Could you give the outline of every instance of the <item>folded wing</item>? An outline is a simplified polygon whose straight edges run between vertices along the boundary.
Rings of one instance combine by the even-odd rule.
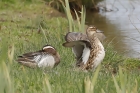
[[[20,56],[18,56],[17,62],[19,62],[19,63],[29,67],[33,67],[33,68],[37,66],[37,61],[40,60],[41,60],[41,55],[44,54],[40,51],[42,50],[36,52],[32,52],[26,53]]]

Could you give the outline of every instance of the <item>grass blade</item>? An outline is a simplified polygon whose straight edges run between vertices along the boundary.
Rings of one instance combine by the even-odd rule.
[[[115,86],[117,93],[121,93],[121,91],[117,82],[114,76],[112,75]]]

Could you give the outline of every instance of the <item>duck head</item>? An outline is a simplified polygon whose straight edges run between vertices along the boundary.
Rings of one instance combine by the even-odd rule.
[[[42,51],[47,52],[47,53],[55,55],[56,53],[56,49],[53,47],[49,45],[45,45],[42,49]]]
[[[102,33],[102,31],[98,30],[95,26],[91,25],[93,26],[89,26],[86,31],[87,35],[90,36],[94,35],[96,33]]]

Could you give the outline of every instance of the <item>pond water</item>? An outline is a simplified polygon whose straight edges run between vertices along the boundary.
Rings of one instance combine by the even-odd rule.
[[[107,9],[111,9],[114,11],[107,12],[101,11],[98,13],[92,13],[87,11],[86,25],[87,24],[92,24],[96,26],[96,27],[104,32],[107,38],[106,37],[106,41],[111,42],[113,43],[115,50],[124,55],[130,57],[140,58],[140,0],[107,0],[100,3],[99,2],[99,6],[106,6]]]

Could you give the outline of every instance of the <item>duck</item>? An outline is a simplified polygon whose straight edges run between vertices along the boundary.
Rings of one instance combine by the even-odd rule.
[[[32,68],[36,68],[37,67],[42,68],[49,67],[47,68],[52,68],[56,66],[60,63],[60,56],[59,54],[53,46],[49,45],[44,45],[42,49],[34,52],[30,52],[23,54],[20,56],[18,56],[18,59],[16,61],[21,64]]]
[[[78,67],[83,70],[94,70],[103,60],[105,56],[105,52],[104,47],[102,43],[102,41],[105,39],[105,34],[104,36],[103,31],[98,30],[95,26],[92,25],[88,26],[86,30],[86,34],[77,32],[68,32],[65,36],[65,41],[67,41],[62,44],[64,47],[68,47],[72,48],[72,52],[74,53],[76,60],[76,67]],[[104,38],[102,38],[103,36]]]

